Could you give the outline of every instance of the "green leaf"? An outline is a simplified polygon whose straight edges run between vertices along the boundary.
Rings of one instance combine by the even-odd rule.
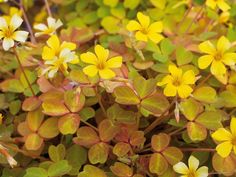
[[[125,18],[126,12],[123,6],[121,5],[119,5],[111,9],[111,11],[110,11],[113,16],[118,18],[121,19]]]
[[[160,44],[162,54],[165,54],[163,55],[168,56],[174,51],[175,47],[172,43],[168,38],[166,38],[162,40]]]
[[[85,101],[85,97],[82,93],[78,93],[74,90],[67,90],[64,95],[64,100],[66,105],[68,109],[70,109],[71,112],[77,112],[82,109],[82,108],[84,105]]]
[[[62,144],[60,144],[56,146],[52,145],[49,147],[48,152],[49,156],[52,161],[57,162],[64,159],[66,151],[65,146]]]
[[[193,92],[193,96],[196,100],[208,103],[214,103],[216,101],[217,95],[216,97],[216,92],[214,88],[207,86],[203,86],[199,88],[198,88]]]
[[[205,140],[207,136],[207,132],[206,128],[199,124],[194,122],[189,122],[187,125],[187,129],[188,135],[192,141],[200,141]]]
[[[24,90],[24,88],[22,84],[19,80],[15,79],[7,79],[9,80],[4,80],[4,81],[0,83],[0,88],[3,92],[7,92],[22,93]]]
[[[106,173],[97,167],[90,165],[86,165],[84,168],[84,170],[78,174],[78,177],[107,177]]]
[[[74,134],[78,128],[80,123],[80,118],[78,114],[74,114],[70,113],[72,114],[67,114],[64,116],[60,118],[59,117],[58,124],[58,128],[60,132],[64,135],[70,134]]]
[[[29,134],[26,138],[25,142],[25,146],[27,150],[38,150],[41,146],[43,144],[43,140],[39,135],[35,133],[33,133]]]
[[[114,122],[130,124],[135,123],[136,119],[136,117],[135,113],[131,111],[127,111],[121,108],[118,104],[114,104],[114,105],[108,108],[107,110],[107,114],[108,118],[112,120]]]
[[[61,176],[66,174],[70,171],[72,167],[69,164],[67,160],[63,160],[56,162],[49,167],[48,172],[49,177],[54,177]]]
[[[112,34],[113,34],[117,33],[120,29],[118,23],[119,25],[119,20],[116,18],[112,16],[107,16],[103,18],[101,22],[102,27],[107,31]]]
[[[213,130],[217,130],[217,129],[222,127],[221,120],[222,120],[222,116],[220,112],[218,111],[208,111],[204,112],[200,115],[199,115],[195,121],[206,127],[208,129]]]
[[[26,171],[26,175],[25,173],[24,177],[48,177],[47,172],[45,169],[37,167],[30,167],[32,168],[28,168]]]
[[[118,4],[119,0],[103,0],[103,3],[108,6],[113,7],[114,7]]]
[[[187,64],[191,62],[193,58],[193,56],[191,52],[186,50],[184,47],[180,46],[178,48],[177,46],[176,53],[176,59],[177,63],[179,66]]]
[[[136,105],[140,103],[140,101],[138,97],[135,93],[130,87],[126,86],[119,86],[121,87],[116,87],[114,90],[114,94],[116,98],[116,102],[122,104],[132,105]]]
[[[141,99],[149,95],[150,94],[154,91],[156,87],[156,83],[154,79],[149,79],[147,80],[140,76],[138,76],[134,78],[134,87]]]
[[[101,142],[99,143],[98,143],[94,145],[89,149],[88,154],[89,162],[90,160],[91,164],[95,164],[99,163],[104,164],[107,160],[109,151],[109,147],[108,144]]]
[[[154,153],[153,155],[152,153],[149,163],[149,169],[151,173],[154,173],[158,175],[162,175],[167,169],[168,168],[168,164],[164,157],[159,153]]]
[[[37,109],[33,111],[29,112],[28,113],[26,117],[26,120],[27,124],[31,131],[37,132],[36,131],[38,130],[42,123],[44,119],[44,114],[42,113],[42,109],[40,108]]]
[[[162,63],[166,63],[168,61],[168,57],[169,56],[165,55],[158,53],[154,53],[153,56],[154,59]]]
[[[34,82],[37,78],[36,74],[34,74],[36,73],[29,70],[24,70],[25,73],[30,84],[34,83]],[[27,80],[26,80],[24,75],[22,72],[20,75],[20,80],[24,88],[28,88],[29,86]]]
[[[10,101],[9,109],[11,114],[15,115],[20,111],[21,107],[21,101],[20,100],[16,100],[11,102]]]
[[[153,135],[151,141],[151,145],[154,150],[158,152],[162,151],[164,149],[169,145],[170,141],[170,136],[168,134],[162,133],[157,134],[159,135]]]
[[[56,137],[59,133],[58,126],[58,118],[56,117],[53,117],[46,119],[40,127],[38,131],[39,135],[44,138],[52,138]]]
[[[107,119],[104,119],[99,125],[98,127],[99,133],[100,138],[102,142],[108,142],[114,138],[115,136],[119,131],[120,130],[118,126],[114,125],[111,120]]]
[[[79,113],[80,116],[83,121],[86,121],[91,118],[95,116],[95,112],[93,108],[89,107],[86,107],[82,109]]]
[[[70,112],[69,111],[65,105],[60,101],[54,100],[51,100],[43,102],[42,106],[43,108],[43,112],[48,115],[53,116],[61,116],[66,114]]]
[[[167,147],[162,153],[170,165],[174,165],[178,163],[178,162],[182,160],[183,156],[183,154],[180,149],[179,149],[175,147]]]
[[[141,105],[141,107],[147,110],[153,114],[156,115],[158,115],[162,113],[168,108],[169,104],[168,100],[162,95],[157,93],[155,94],[154,94],[142,100]]]
[[[150,0],[150,1],[154,6],[158,8],[163,9],[165,8],[166,0]]]
[[[125,0],[124,2],[124,6],[125,8],[129,8],[129,9],[133,10],[140,4],[140,0]]]
[[[72,167],[71,171],[67,174],[72,175],[77,175],[79,173],[80,169],[82,166],[82,165],[86,163],[87,159],[87,150],[79,145],[72,145],[71,147],[67,149],[66,155],[66,159],[68,162]]]
[[[189,99],[188,99],[185,101],[180,103],[180,109],[181,111],[188,120],[193,121],[199,113],[203,111],[203,106],[198,102],[191,98]]]
[[[224,91],[222,92],[221,92],[219,96],[220,100],[225,107],[231,108],[236,107],[236,94],[230,91]]]

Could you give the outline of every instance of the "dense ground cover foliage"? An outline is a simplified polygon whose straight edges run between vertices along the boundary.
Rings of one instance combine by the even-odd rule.
[[[0,168],[0,176],[5,177],[57,177],[61,176],[96,177],[171,177],[180,176],[184,177],[235,176],[236,162],[236,18],[236,1],[230,0],[80,0],[0,0]]]

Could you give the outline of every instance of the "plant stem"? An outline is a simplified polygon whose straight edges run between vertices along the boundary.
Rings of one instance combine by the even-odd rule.
[[[16,57],[19,65],[22,72],[29,87],[31,91],[33,96],[36,96],[36,94],[35,94],[33,89],[31,85],[25,72],[21,62],[19,56],[15,47],[13,47],[13,50]]]
[[[106,111],[104,107],[101,99],[101,95],[98,94],[98,87],[95,88],[96,96],[98,98],[98,102],[102,110],[103,114],[107,117]]]
[[[88,126],[92,128],[98,132],[98,128],[97,128],[91,124],[81,119],[79,120]]]
[[[208,81],[212,76],[212,74],[210,73],[193,89],[195,90],[200,87],[205,83],[207,82],[205,81]]]
[[[52,17],[52,14],[50,9],[49,4],[47,0],[44,0],[47,11],[49,16]]]
[[[167,118],[172,114],[170,114],[166,116],[164,116],[175,103],[176,101],[176,99],[174,99],[168,107],[169,108],[165,108],[167,109],[161,114],[159,118],[158,117],[155,121],[151,122],[153,123],[149,125],[144,131],[145,134],[149,133],[149,132],[155,128],[163,119]]]
[[[181,26],[191,11],[193,6],[191,5],[185,13],[182,19],[177,26],[177,29],[176,31],[178,34],[179,30],[180,26]]]
[[[198,18],[201,14],[203,9],[204,9],[204,6],[202,6],[191,22],[184,33],[184,35],[188,33],[193,24]]]
[[[28,30],[30,34],[30,36],[31,42],[35,44],[36,42],[36,40],[33,33],[32,28],[30,24],[27,16],[23,5],[23,1],[21,0],[20,0],[20,4],[19,4],[22,11],[24,20],[26,24]]]
[[[193,152],[191,151],[196,152],[215,152],[215,149],[209,148],[178,148],[182,151],[189,152],[187,151]]]

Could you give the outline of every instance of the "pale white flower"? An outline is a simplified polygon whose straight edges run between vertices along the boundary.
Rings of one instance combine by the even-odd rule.
[[[28,32],[24,31],[21,31],[17,30],[21,25],[23,21],[21,17],[16,14],[15,15],[14,14],[8,22],[4,17],[0,17],[0,39],[2,40],[3,48],[3,49],[7,51],[8,50],[12,47],[14,46],[14,40],[20,42],[25,42],[28,36]]]
[[[17,165],[17,161],[11,156],[6,148],[0,144],[0,153],[4,156],[5,156],[9,164],[12,168]]]
[[[64,73],[65,73],[69,72],[67,71],[68,67],[68,63],[75,64],[79,62],[78,56],[77,56],[74,51],[73,53],[70,49],[66,48],[60,52],[59,57],[55,56],[53,59],[45,61],[45,63],[44,63],[47,67],[42,71],[42,75],[43,74],[47,73],[47,76],[52,79],[57,72],[59,70]]]
[[[51,17],[48,17],[47,20],[47,25],[41,23],[39,24],[34,25],[34,29],[38,30],[39,31],[41,32],[36,32],[35,35],[37,37],[43,35],[50,35],[50,36],[56,33],[54,32],[60,27],[63,25],[60,19],[57,20]]]
[[[198,169],[199,165],[199,160],[193,156],[190,156],[189,160],[188,158],[188,168],[187,165],[182,162],[180,162],[174,165],[173,167],[174,171],[182,175],[180,176],[182,177],[207,177],[208,175],[208,167],[204,166],[203,166],[199,168]]]

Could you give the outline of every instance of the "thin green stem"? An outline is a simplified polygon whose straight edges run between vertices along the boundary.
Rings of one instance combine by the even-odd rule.
[[[27,76],[25,72],[22,64],[20,60],[19,56],[15,47],[13,47],[13,50],[19,65],[22,72],[29,87],[33,96],[37,96],[36,95],[31,85]]]

